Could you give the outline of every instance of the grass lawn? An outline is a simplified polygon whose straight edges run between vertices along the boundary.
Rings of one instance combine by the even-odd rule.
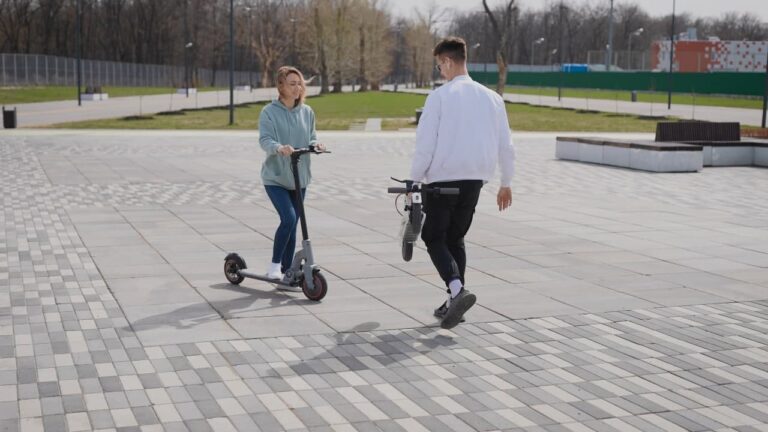
[[[385,92],[354,93],[333,94],[309,98],[307,102],[316,112],[319,130],[348,130],[353,123],[363,123],[368,118],[375,117],[382,118],[382,129],[387,130],[415,127],[414,117],[416,108],[423,106],[425,95]],[[626,132],[653,132],[658,119],[640,118],[636,116],[589,112],[516,104],[506,104],[512,129],[522,131],[603,131]],[[228,110],[224,108],[189,110],[140,117],[87,121],[62,124],[52,127],[73,128],[165,129],[258,129],[258,116],[265,103],[241,105],[235,109],[235,126],[228,126]]]
[[[0,87],[0,104],[14,104],[68,100],[77,100],[77,91],[75,86],[46,86],[44,87]],[[110,98],[128,96],[151,95],[175,93],[176,89],[167,87],[105,87],[101,90],[108,93]],[[216,88],[200,88],[199,91],[208,91],[217,90]],[[80,89],[85,92],[85,85]]]
[[[762,109],[762,98],[752,98],[741,96],[719,96],[684,94],[672,94],[672,104],[679,104],[743,108]],[[630,91],[622,90],[610,90],[576,89],[565,88],[561,90],[563,97],[599,99],[626,101],[631,101]],[[557,96],[557,88],[543,88],[529,87],[507,86],[507,92],[512,93],[528,95]],[[638,92],[638,102],[667,103],[667,92]]]

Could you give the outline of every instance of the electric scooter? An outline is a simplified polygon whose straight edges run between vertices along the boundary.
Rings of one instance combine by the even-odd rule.
[[[301,286],[303,294],[310,300],[319,301],[325,297],[328,287],[326,280],[315,263],[307,227],[306,216],[301,195],[298,165],[303,154],[312,154],[331,153],[327,151],[318,151],[313,145],[306,148],[296,149],[291,155],[291,168],[295,185],[294,196],[298,208],[302,234],[302,248],[295,253],[291,266],[285,272],[284,278],[280,280],[268,278],[264,275],[248,270],[245,261],[236,253],[230,253],[225,257],[224,270],[225,277],[231,284],[239,285],[246,277],[282,286],[293,287]]]
[[[404,210],[402,216],[399,236],[401,245],[402,258],[407,262],[412,259],[413,250],[413,246],[419,235],[421,230],[423,221],[422,198],[422,193],[428,193],[448,195],[459,195],[459,188],[429,187],[416,184],[411,180],[401,180],[391,177],[394,181],[405,184],[405,187],[388,187],[388,193],[399,194],[396,198],[396,208],[399,195],[405,194]]]

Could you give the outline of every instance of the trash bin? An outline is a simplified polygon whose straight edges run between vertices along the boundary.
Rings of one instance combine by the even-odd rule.
[[[419,108],[415,110],[416,112],[416,123],[418,126],[420,118],[423,112],[423,108]]]
[[[3,124],[4,128],[8,129],[12,129],[17,127],[17,118],[16,107],[12,110],[6,110],[4,105],[2,108],[3,114]]]
[[[637,91],[631,91],[631,102],[637,102]]]

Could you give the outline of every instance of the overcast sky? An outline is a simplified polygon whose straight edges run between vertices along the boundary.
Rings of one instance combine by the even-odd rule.
[[[763,21],[768,23],[768,1],[764,0],[676,0],[676,11],[681,12],[686,12],[696,17],[715,17],[730,11],[753,13]],[[652,16],[659,16],[671,14],[673,0],[616,0],[614,4],[625,3],[636,3]],[[396,16],[406,16],[411,15],[417,5],[423,7],[432,0],[387,0]],[[437,4],[445,8],[449,8],[460,11],[474,10],[482,10],[482,0],[437,0]],[[541,9],[544,4],[558,2],[554,0],[517,0],[521,6],[528,9]],[[505,0],[489,0],[489,6],[502,4]],[[593,3],[602,1],[610,5],[610,0],[589,0]],[[583,0],[577,0],[577,3],[583,3]],[[565,0],[566,4],[574,1]]]

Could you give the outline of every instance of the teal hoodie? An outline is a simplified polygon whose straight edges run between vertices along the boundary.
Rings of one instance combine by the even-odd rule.
[[[277,99],[262,109],[259,121],[260,146],[268,155],[261,168],[261,176],[263,184],[279,186],[291,190],[295,189],[293,177],[290,165],[290,157],[280,155],[276,152],[280,145],[290,145],[294,148],[305,148],[316,143],[315,116],[311,108],[305,104],[289,109]],[[299,176],[301,187],[305,188],[311,181],[310,161],[311,157],[306,155],[301,157],[299,165]]]

